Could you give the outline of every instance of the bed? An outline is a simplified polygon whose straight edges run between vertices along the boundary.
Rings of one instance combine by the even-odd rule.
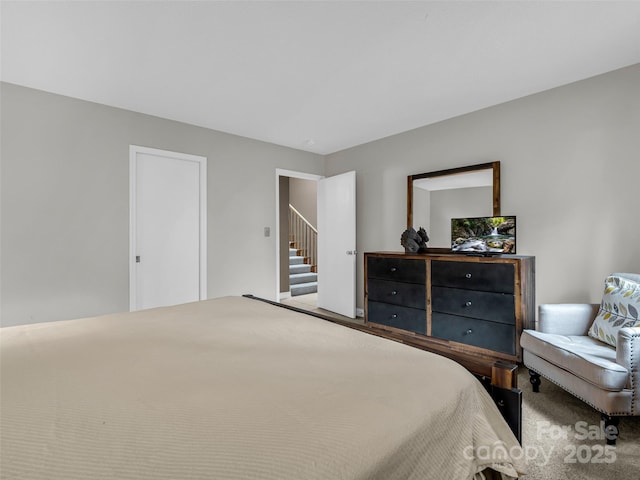
[[[244,297],[226,297],[188,304],[92,318],[1,328],[0,478],[5,479],[90,480],[107,479],[278,479],[428,479],[515,478],[525,471],[521,448],[481,383],[457,363],[443,357],[311,316]]]

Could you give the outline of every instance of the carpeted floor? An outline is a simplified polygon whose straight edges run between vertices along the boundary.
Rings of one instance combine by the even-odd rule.
[[[606,440],[593,438],[600,435],[600,413],[555,385],[543,378],[539,393],[532,392],[527,369],[521,366],[518,376],[518,386],[523,392],[523,434],[522,443],[527,455],[528,474],[523,480],[603,480],[640,480],[640,417],[622,417],[619,424],[620,433],[615,447],[606,447]]]

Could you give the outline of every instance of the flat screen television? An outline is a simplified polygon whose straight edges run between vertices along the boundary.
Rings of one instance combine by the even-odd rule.
[[[483,255],[516,254],[516,216],[497,216],[492,217],[453,218],[451,222],[451,248],[452,252],[468,254]]]

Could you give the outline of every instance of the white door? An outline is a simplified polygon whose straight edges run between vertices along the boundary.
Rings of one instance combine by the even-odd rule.
[[[356,280],[356,179],[355,171],[318,180],[318,216],[317,220],[318,236],[318,282],[317,307],[324,309],[352,318],[356,317],[356,301],[355,296]]]
[[[133,310],[191,302],[206,298],[206,158],[131,146],[131,219],[130,308]]]

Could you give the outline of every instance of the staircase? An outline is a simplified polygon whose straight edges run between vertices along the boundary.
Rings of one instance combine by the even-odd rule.
[[[317,230],[289,203],[289,281],[291,296],[303,295],[317,292]]]
[[[305,257],[300,255],[300,252],[294,246],[290,244],[289,253],[289,279],[291,296],[303,295],[317,292],[317,273],[312,271],[312,266],[305,263]]]

